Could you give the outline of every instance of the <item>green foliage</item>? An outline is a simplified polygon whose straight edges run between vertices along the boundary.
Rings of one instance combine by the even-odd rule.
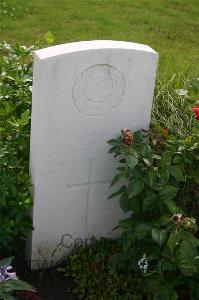
[[[0,122],[0,210],[0,251],[16,250],[20,240],[23,240],[27,229],[31,229],[31,221],[27,212],[31,208],[32,202],[31,197],[29,192],[30,188],[30,182],[28,172],[29,166],[29,143],[30,121],[31,88],[32,82],[32,55],[33,47],[27,48],[23,46],[18,46],[12,47],[4,42],[0,44]]]
[[[133,264],[134,273],[138,271],[138,262],[142,256],[146,257],[147,271],[139,267],[146,280],[146,292],[154,299],[181,299],[180,291],[182,283],[189,299],[199,299],[196,290],[199,268],[199,239],[198,220],[199,212],[199,128],[193,128],[191,134],[185,138],[179,138],[178,136],[170,135],[166,129],[156,126],[150,131],[139,131],[135,133],[131,145],[126,145],[122,137],[107,142],[111,145],[110,153],[114,153],[119,162],[118,171],[115,177],[121,179],[124,185],[117,191],[109,197],[119,196],[121,208],[129,214],[127,218],[120,221],[119,226],[124,230],[121,239],[122,248],[119,256],[117,253],[113,268],[119,273],[121,261],[125,261],[126,265]],[[113,180],[112,185],[119,181]]]
[[[183,79],[181,83],[179,83],[175,75],[168,80],[158,78],[155,87],[155,91],[153,103],[152,118],[152,124],[156,126],[158,124],[163,127],[167,128],[171,134],[179,135],[180,137],[184,137],[190,134],[193,127],[199,127],[196,121],[193,113],[191,108],[196,102],[199,97],[199,80],[195,78],[191,79]],[[179,86],[181,87],[179,90]]]
[[[27,291],[31,291],[35,292],[35,289],[27,283],[21,280],[17,279],[11,279],[7,278],[6,280],[3,280],[3,278],[0,278],[0,299],[5,300],[12,300],[16,298],[13,296],[13,292],[16,291],[26,290]],[[4,275],[4,272],[5,268],[9,268],[12,260],[12,258],[8,258],[0,261],[0,275]]]
[[[86,245],[76,246],[73,250],[72,254],[66,258],[66,261],[64,267],[58,269],[65,274],[65,276],[73,277],[75,286],[72,288],[72,292],[78,295],[78,299],[87,299],[93,300],[100,299],[109,300],[114,299],[123,300],[127,299],[138,300],[142,300],[140,294],[142,280],[141,275],[135,276],[129,272],[127,268],[124,272],[116,273],[110,270],[109,265],[109,261],[112,255],[119,253],[120,246],[118,242],[110,239],[101,238],[100,240],[93,240],[91,245]]]
[[[56,1],[42,0],[38,1],[28,0],[0,0],[0,36],[2,40],[6,40],[11,43],[19,43],[22,45],[29,45],[42,38],[45,32],[50,31],[56,36],[56,44],[85,40],[94,40],[98,39],[105,40],[121,40],[145,44],[149,45],[157,51],[160,55],[158,77],[162,74],[168,79],[172,77],[174,73],[188,77],[195,77],[198,73],[198,68],[197,64],[199,47],[198,22],[198,0],[152,0],[148,1],[144,0],[79,0],[62,0]]]

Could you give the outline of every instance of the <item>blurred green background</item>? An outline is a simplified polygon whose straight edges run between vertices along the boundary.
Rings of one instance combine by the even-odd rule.
[[[152,47],[160,54],[159,67],[158,72],[170,77],[175,73],[187,76],[197,76],[198,72],[199,34],[199,0],[95,0],[8,0],[0,1],[0,39],[13,43],[18,43],[21,45],[29,45],[43,39],[46,32],[50,31],[54,34],[56,44],[83,40],[104,39],[123,40],[146,44]]]

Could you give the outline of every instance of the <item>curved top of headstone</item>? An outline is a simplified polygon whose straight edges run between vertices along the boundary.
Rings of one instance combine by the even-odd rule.
[[[45,48],[35,51],[36,54],[41,60],[57,56],[64,54],[76,52],[81,51],[93,50],[108,49],[121,49],[142,51],[158,55],[158,53],[150,47],[146,45],[136,43],[120,41],[106,40],[94,40],[90,41],[85,41],[69,43],[54,46],[46,48]]]

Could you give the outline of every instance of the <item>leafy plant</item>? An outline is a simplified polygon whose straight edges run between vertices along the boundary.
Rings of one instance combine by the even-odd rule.
[[[0,44],[0,60],[1,64],[0,69],[0,142],[0,218],[0,250],[9,251],[16,250],[19,241],[24,239],[25,234],[28,229],[32,228],[30,218],[27,213],[32,205],[30,193],[30,183],[28,171],[29,151],[30,114],[32,75],[32,52],[34,47],[27,48],[24,46],[18,46],[12,47],[5,42]]]
[[[127,270],[118,274],[110,270],[108,262],[112,255],[118,253],[120,248],[118,241],[105,238],[101,238],[100,240],[93,239],[93,243],[90,245],[82,245],[74,247],[72,254],[67,257],[63,267],[58,269],[66,276],[71,276],[74,280],[74,285],[72,288],[72,292],[78,295],[78,299],[88,299],[92,300],[101,299],[107,300],[114,299],[122,300],[127,299],[141,300],[142,298],[140,295],[141,283],[140,285],[141,276],[136,277],[134,274],[130,274]]]
[[[33,51],[37,49],[53,43],[54,38],[51,32],[47,32],[44,38],[45,41],[34,46],[27,47],[18,45],[12,46],[4,42],[0,43],[0,251],[6,253],[14,251],[21,248],[21,243],[24,243],[26,231],[32,228],[32,223],[28,212],[32,206],[32,201],[30,193],[31,188],[29,174],[29,152],[30,130],[30,114],[32,93],[33,57]]]
[[[15,272],[12,272],[12,267],[10,266],[12,259],[13,258],[6,258],[8,259],[1,260],[0,263],[0,299],[5,300],[11,300],[16,298],[13,296],[13,292],[17,291],[21,291],[23,290],[35,292],[35,289],[32,287],[27,283],[23,281],[18,279]]]
[[[124,184],[108,198],[119,196],[120,205],[124,212],[129,213],[128,217],[120,221],[119,226],[124,230],[121,239],[122,251],[111,259],[113,269],[119,272],[121,261],[127,265],[131,265],[135,273],[139,267],[143,277],[147,277],[145,292],[154,299],[177,299],[182,296],[178,292],[183,284],[188,299],[197,299],[199,286],[197,280],[199,269],[199,254],[198,249],[199,245],[198,234],[199,197],[199,131],[196,127],[188,137],[180,139],[176,136],[170,136],[166,129],[157,126],[153,131],[139,131],[131,135],[131,139],[129,143],[130,133],[128,129],[123,129],[121,137],[108,141],[111,146],[110,153],[114,153],[119,161],[118,171],[112,181],[111,186],[122,180]],[[192,190],[190,195],[186,192],[190,191],[190,186]]]

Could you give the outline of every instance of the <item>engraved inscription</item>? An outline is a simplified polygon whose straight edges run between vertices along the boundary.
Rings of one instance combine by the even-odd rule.
[[[125,85],[124,78],[118,69],[113,66],[105,64],[99,64],[90,67],[83,71],[77,78],[74,84],[72,93],[74,105],[79,112],[89,116],[100,116],[105,114],[109,112],[117,106],[121,101],[124,93],[124,89]]]

